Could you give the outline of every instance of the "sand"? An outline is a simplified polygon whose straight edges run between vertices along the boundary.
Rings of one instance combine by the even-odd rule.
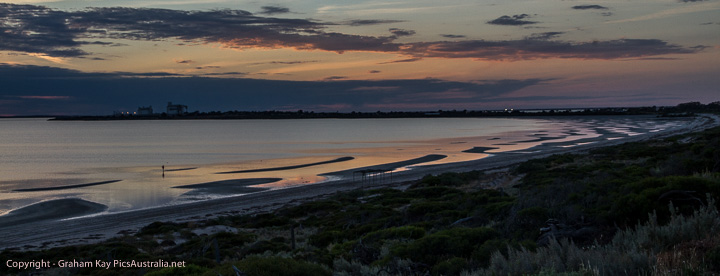
[[[69,185],[61,186],[49,187],[33,188],[17,189],[11,191],[15,192],[29,192],[40,191],[59,190],[77,188],[93,186],[106,184],[115,183],[120,181],[122,180],[108,180],[110,181],[106,181],[96,182],[83,184]]]
[[[31,222],[56,220],[93,214],[105,211],[108,207],[104,205],[76,198],[68,198],[64,199],[51,200],[38,203],[14,210],[3,216],[0,216],[0,227],[5,226],[13,226]]]
[[[321,174],[321,176],[336,176],[348,178],[348,177],[352,177],[354,173],[361,172],[387,172],[395,170],[399,168],[410,166],[423,163],[435,161],[443,159],[447,157],[446,155],[431,154],[425,156],[413,159],[402,161],[358,168],[351,169]]]
[[[466,150],[465,150],[461,152],[470,153],[486,153],[486,151],[491,150],[498,149],[500,148],[494,147],[473,147],[473,148]]]
[[[86,244],[117,236],[134,233],[140,228],[156,221],[171,221],[178,222],[195,221],[219,216],[268,212],[289,204],[295,204],[362,187],[366,188],[381,187],[416,179],[428,174],[437,174],[445,172],[461,172],[475,170],[489,170],[503,168],[533,158],[540,158],[560,153],[582,152],[593,148],[693,132],[720,125],[720,117],[713,115],[703,115],[695,120],[681,126],[663,131],[613,140],[601,140],[607,137],[599,137],[596,142],[572,147],[560,147],[547,143],[525,151],[496,153],[489,157],[473,161],[424,166],[416,166],[412,169],[394,173],[392,182],[379,182],[373,186],[354,181],[349,177],[340,180],[273,190],[268,190],[242,195],[184,204],[72,219],[58,220],[58,213],[68,212],[73,216],[103,211],[102,205],[77,199],[49,201],[17,210],[0,218],[0,250],[10,248],[22,250],[30,250],[74,244]],[[418,159],[332,173],[327,175],[346,176],[358,170],[369,169],[390,169],[442,159],[444,156],[429,155]],[[192,189],[210,189],[229,184],[212,182],[189,188]],[[248,180],[237,180],[240,187]],[[45,219],[49,213],[52,219]]]
[[[229,174],[248,173],[261,172],[278,171],[295,169],[308,167],[340,162],[343,162],[355,159],[354,157],[342,157],[336,159],[325,161],[313,163],[297,165],[280,167],[268,168],[257,169],[222,172],[216,174]]]
[[[257,192],[266,190],[269,188],[249,187],[248,186],[264,184],[276,182],[282,180],[281,178],[250,178],[248,179],[238,179],[218,181],[205,183],[179,186],[175,186],[171,188],[188,189],[193,189],[193,191],[186,193],[186,195],[201,194],[244,194]]]

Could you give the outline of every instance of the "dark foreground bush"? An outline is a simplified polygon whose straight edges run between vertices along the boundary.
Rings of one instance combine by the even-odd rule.
[[[527,275],[545,272],[562,273],[571,272],[590,273],[596,275],[641,275],[655,273],[662,275],[674,275],[673,271],[683,270],[688,268],[658,264],[658,255],[668,254],[673,255],[675,246],[684,243],[709,239],[707,235],[713,235],[720,232],[720,215],[713,199],[707,199],[708,204],[695,211],[692,215],[686,216],[681,214],[670,204],[671,218],[667,224],[660,225],[655,214],[651,214],[648,221],[633,228],[618,232],[610,243],[603,245],[596,245],[589,248],[582,248],[566,240],[558,242],[553,239],[547,247],[539,248],[534,252],[524,249],[510,250],[506,256],[497,252],[492,255],[489,269],[478,271],[478,275]],[[693,266],[690,275],[715,274],[714,250],[710,250],[705,254],[706,258],[698,261]],[[672,261],[678,264],[688,263],[689,259]]]
[[[263,257],[253,256],[235,263],[235,267],[248,276],[272,276],[277,275],[300,276],[314,276],[331,275],[331,272],[324,267],[320,265],[292,259],[279,257]],[[224,275],[235,275],[235,272],[231,264],[226,264],[214,271],[207,272],[205,275],[210,275],[214,276],[219,274]]]

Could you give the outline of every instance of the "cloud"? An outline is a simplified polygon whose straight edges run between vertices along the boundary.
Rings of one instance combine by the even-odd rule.
[[[415,35],[415,31],[411,30],[407,30],[396,28],[390,28],[389,31],[396,37],[406,36],[410,36]]]
[[[291,65],[298,64],[313,63],[320,62],[317,60],[308,60],[304,61],[277,61],[263,62],[251,63],[248,65],[257,65],[272,64]]]
[[[328,81],[339,80],[347,79],[347,76],[329,76],[331,77],[327,77],[322,80]]]
[[[703,50],[706,46],[698,46],[686,48],[656,39],[623,39],[604,41],[581,42],[577,43],[550,40],[528,39],[521,40],[495,41],[476,40],[453,42],[426,42],[414,43],[404,46],[402,51],[408,55],[415,57],[470,58],[489,60],[522,60],[556,58],[591,59],[615,59],[645,57],[672,54],[686,54],[695,53]]]
[[[704,3],[689,5],[675,6],[671,6],[671,8],[651,14],[643,15],[636,17],[617,20],[605,22],[608,24],[634,22],[659,19],[676,16],[678,15],[694,13],[699,12],[706,12],[720,9],[720,3],[716,2],[707,2],[709,3]],[[693,2],[701,2],[699,1],[690,1]]]
[[[374,37],[321,32],[325,25],[307,19],[282,19],[255,16],[246,11],[237,10],[189,11],[158,9],[114,8],[93,8],[85,10],[68,12],[53,10],[43,7],[27,5],[0,4],[0,50],[7,50],[32,53],[42,53],[57,57],[75,57],[89,55],[80,46],[102,42],[84,42],[90,39],[114,39],[147,40],[177,39],[187,42],[211,42],[222,43],[229,47],[250,47],[316,49],[341,52],[346,50],[379,49],[387,50],[394,47],[390,42],[393,37]]]
[[[447,34],[441,34],[442,37],[449,38],[464,38],[467,36],[463,35]]]
[[[546,40],[555,38],[562,34],[564,34],[564,32],[545,32],[541,33],[536,33],[532,34],[525,39],[534,40]]]
[[[598,5],[576,5],[578,6],[574,6],[571,8],[578,10],[609,10],[609,8],[604,6]],[[602,12],[601,15],[606,16],[612,16],[613,14],[612,12],[606,11],[604,12]]]
[[[350,89],[350,91],[396,91],[401,89],[400,87],[396,86],[360,86],[362,87],[358,87]]]
[[[409,58],[398,62],[416,61],[425,57],[448,58],[471,58],[485,60],[511,60],[549,58],[613,59],[645,57],[670,54],[683,54],[699,52],[701,48],[686,48],[656,39],[627,39],[587,42],[575,42],[549,41],[562,33],[550,32],[535,34],[520,40],[491,41],[479,40],[400,43],[396,42],[399,37],[413,35],[415,31],[396,28],[388,29],[393,35],[383,36],[357,35],[326,31],[326,27],[334,23],[324,23],[309,19],[285,19],[256,16],[249,12],[240,10],[185,11],[180,10],[132,8],[95,8],[73,11],[60,11],[37,6],[25,5],[0,4],[0,50],[28,53],[61,63],[65,57],[83,57],[91,55],[80,48],[87,44],[107,44],[106,39],[121,39],[149,41],[175,39],[190,44],[218,43],[224,47],[241,49],[250,48],[287,48],[301,50],[318,50],[342,53],[348,51],[380,52],[405,55]],[[526,20],[530,15],[502,16],[490,24],[511,25],[521,25],[538,23]],[[351,24],[361,25],[400,22],[396,20],[358,20]],[[672,12],[689,12],[688,8]],[[446,35],[447,38],[457,38],[457,35]]]
[[[378,80],[348,80],[335,77],[330,81],[285,81],[216,76],[212,77],[143,77],[121,72],[99,73],[85,73],[73,70],[41,66],[27,66],[0,64],[0,81],[4,88],[0,94],[0,110],[7,114],[33,114],[32,110],[43,110],[43,114],[93,114],[106,115],[115,110],[131,111],[140,106],[161,105],[170,100],[181,103],[192,103],[191,109],[203,111],[222,110],[275,110],[282,107],[293,106],[304,109],[314,106],[345,106],[344,111],[363,110],[376,111],[378,106],[383,105],[389,110],[397,110],[404,106],[416,106],[419,110],[436,109],[441,105],[447,106],[472,102],[478,102],[502,96],[517,90],[545,83],[544,79],[499,80],[464,82],[428,79]],[[2,104],[3,100],[8,100],[13,103]],[[483,108],[481,103],[473,108]],[[198,88],[202,88],[203,93],[198,93]],[[46,90],[47,94],[37,93]],[[48,100],[55,96],[56,101]]]
[[[578,6],[574,6],[571,8],[578,10],[586,10],[590,9],[603,10],[608,10],[609,8],[599,5],[576,5]]]
[[[179,59],[175,59],[174,62],[180,64],[190,64],[195,62],[196,61],[190,60],[185,60]]]
[[[18,96],[18,98],[25,99],[32,99],[51,100],[66,100],[71,98],[68,96],[44,96],[30,95],[28,96]]]
[[[516,26],[535,24],[539,22],[524,20],[524,19],[532,17],[530,15],[526,14],[519,14],[521,15],[516,15],[510,16],[504,15],[500,17],[493,20],[486,22],[489,24],[497,25]]]
[[[422,58],[418,57],[416,58],[412,58],[397,60],[385,62],[379,63],[380,64],[386,64],[399,63],[403,63],[414,62],[422,60]]]
[[[383,71],[376,70],[372,70],[367,73],[374,74],[380,73]]]
[[[0,50],[6,50],[30,53],[42,53],[56,57],[75,57],[88,54],[77,47],[89,43],[77,41],[76,38],[87,32],[85,28],[78,26],[71,26],[64,21],[67,19],[66,13],[49,9],[41,6],[4,4],[0,2]]]
[[[203,76],[243,76],[249,74],[245,72],[221,72],[219,73],[208,73],[200,74]]]
[[[401,20],[351,20],[342,23],[343,25],[356,26],[376,25],[381,24],[387,24],[405,22]]]
[[[281,14],[290,13],[290,12],[289,8],[278,6],[262,6],[261,9],[263,10],[257,13],[269,15]]]

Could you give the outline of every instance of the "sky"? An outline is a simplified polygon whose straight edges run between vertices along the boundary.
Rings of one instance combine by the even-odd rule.
[[[720,0],[630,0],[626,1],[536,0],[499,1],[477,0],[338,1],[308,0],[246,1],[242,0],[25,0],[0,3],[0,116],[27,115],[109,115],[115,111],[131,112],[142,106],[152,106],[156,112],[163,112],[168,102],[187,105],[190,111],[231,111],[302,110],[319,112],[473,110],[599,107],[664,106],[693,101],[707,103],[720,100]]]

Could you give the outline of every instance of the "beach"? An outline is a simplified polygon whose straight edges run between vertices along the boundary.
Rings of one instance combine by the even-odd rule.
[[[499,170],[526,160],[557,154],[582,152],[594,148],[697,131],[720,125],[720,118],[713,115],[702,115],[690,123],[659,132],[624,137],[620,139],[593,138],[583,139],[582,143],[572,147],[563,147],[564,141],[553,141],[552,137],[538,136],[537,140],[544,143],[529,149],[492,153],[492,148],[470,147],[472,152],[492,155],[478,160],[431,165],[420,165],[427,162],[441,160],[443,156],[429,153],[422,157],[403,161],[327,173],[333,180],[315,184],[294,186],[278,189],[266,189],[248,186],[271,183],[277,179],[270,178],[218,181],[174,187],[180,189],[187,189],[192,193],[212,192],[218,194],[228,194],[247,193],[239,196],[228,196],[215,199],[114,213],[105,213],[103,205],[78,199],[70,199],[46,201],[16,210],[0,218],[0,249],[32,250],[66,245],[91,243],[113,237],[135,233],[138,229],[155,221],[172,221],[177,222],[201,220],[226,215],[245,214],[268,212],[285,205],[298,203],[353,189],[400,185],[404,182],[419,179],[425,175],[452,172]],[[392,179],[384,178],[380,181],[367,181],[352,179],[356,172],[383,173],[407,166],[411,169],[392,172]],[[300,164],[295,167],[313,166],[319,163]],[[269,172],[287,167],[264,169]],[[243,174],[243,171],[228,171],[227,173]],[[345,158],[327,162],[342,162]],[[95,182],[80,185],[100,185]]]

